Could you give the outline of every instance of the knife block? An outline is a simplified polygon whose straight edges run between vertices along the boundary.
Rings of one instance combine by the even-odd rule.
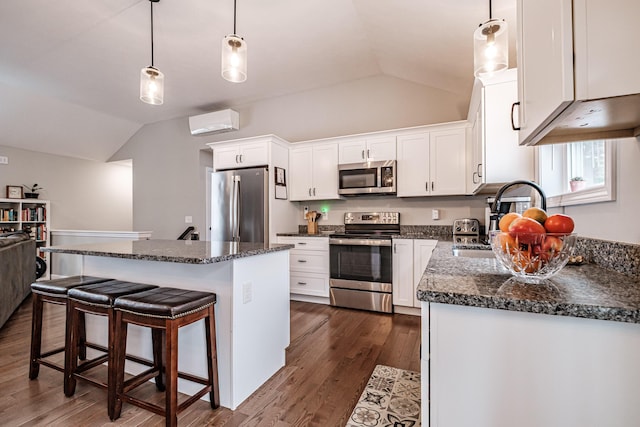
[[[318,234],[318,225],[316,221],[314,221],[308,220],[307,233],[308,234]]]

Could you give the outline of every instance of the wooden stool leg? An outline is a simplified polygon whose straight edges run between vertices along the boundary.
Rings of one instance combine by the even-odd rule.
[[[113,419],[115,407],[116,396],[117,368],[118,370],[116,354],[116,329],[117,325],[114,310],[110,308],[108,315],[108,367],[107,390],[108,400],[107,404],[108,408],[108,414],[111,420]]]
[[[68,300],[67,305],[67,325],[65,329],[65,352],[64,375],[64,394],[69,397],[75,394],[76,380],[73,374],[77,369],[78,355],[78,335],[79,311],[75,309],[75,305],[72,300]]]
[[[38,377],[40,365],[37,361],[41,355],[42,333],[43,300],[39,294],[33,293],[32,296],[32,323],[31,340],[30,357],[29,378],[33,380]]]
[[[128,324],[122,320],[122,312],[116,310],[114,314],[115,320],[115,347],[114,351],[115,375],[115,398],[113,411],[110,415],[111,422],[120,417],[122,406],[122,402],[120,395],[124,393],[124,376],[126,352],[126,345]]]
[[[155,378],[156,387],[158,391],[165,392],[165,374],[164,369],[166,358],[165,354],[166,342],[166,336],[163,329],[151,328],[152,337],[153,355],[154,368],[158,370],[158,374]]]
[[[213,304],[208,310],[208,316],[205,320],[207,355],[208,381],[211,386],[210,399],[210,405],[213,410],[219,407],[219,392],[218,377],[217,358],[216,335],[214,309]]]
[[[79,342],[79,351],[78,355],[80,360],[86,360],[86,335],[85,316],[85,312],[79,312],[79,325],[78,330],[79,338],[78,336]]]
[[[178,328],[175,321],[167,320],[165,324],[166,326],[166,368],[166,393],[165,397],[166,401],[165,411],[166,423],[167,427],[177,427],[177,415],[178,401],[177,397],[178,363]]]

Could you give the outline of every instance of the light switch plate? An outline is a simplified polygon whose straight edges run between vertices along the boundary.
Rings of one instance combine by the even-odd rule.
[[[8,164],[9,162],[9,158],[6,156],[0,156],[0,164]]]

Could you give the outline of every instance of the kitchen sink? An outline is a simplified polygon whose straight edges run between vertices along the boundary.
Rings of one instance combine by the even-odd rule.
[[[453,255],[458,257],[481,258],[493,258],[494,256],[493,252],[488,244],[486,247],[468,248],[459,248],[453,247]]]

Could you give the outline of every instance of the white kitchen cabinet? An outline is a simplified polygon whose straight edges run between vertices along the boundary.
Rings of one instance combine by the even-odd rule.
[[[434,303],[422,302],[422,423],[439,427],[479,427],[512,426],[526,427],[555,426],[571,427],[640,426],[640,406],[636,403],[640,391],[640,365],[636,362],[640,349],[640,325],[628,323]]]
[[[269,163],[269,147],[267,141],[260,141],[262,142],[240,143],[227,145],[213,148],[214,169],[216,170],[241,168],[268,165]]]
[[[640,56],[634,54],[640,34],[637,18],[640,14],[640,2],[625,0],[517,0],[519,110],[519,144],[533,145],[542,142],[561,142],[637,135],[638,119],[638,96],[627,99],[600,99],[640,93],[640,81],[637,77],[637,71],[640,67]]]
[[[311,144],[300,147],[291,148],[289,153],[291,177],[290,182],[290,201],[338,199],[338,168],[337,164],[338,154],[338,146],[336,142],[326,144]]]
[[[398,155],[397,166],[397,197],[414,197],[436,195],[458,195],[466,193],[466,149],[467,125],[456,125],[410,135],[400,135],[397,139],[397,151]]]
[[[393,292],[393,304],[406,307],[420,307],[420,303],[417,299],[416,294],[418,285],[422,277],[431,256],[433,250],[437,244],[437,240],[415,239],[394,239],[392,259],[393,265],[393,276],[392,280]]]
[[[535,179],[534,164],[534,148],[520,146],[518,142],[518,132],[513,129],[510,117],[512,104],[517,101],[517,69],[510,69],[493,78],[487,79],[476,79],[470,104],[468,119],[472,126],[469,154],[467,165],[467,192],[471,194],[480,190],[488,185],[503,184],[517,179],[531,180]]]
[[[293,294],[327,298],[329,297],[329,237],[304,237],[278,236],[277,243],[294,244],[295,248],[290,250],[290,293]]]
[[[387,136],[375,137],[343,141],[339,143],[339,164],[360,163],[370,161],[379,161],[396,160],[396,137],[392,135]]]

